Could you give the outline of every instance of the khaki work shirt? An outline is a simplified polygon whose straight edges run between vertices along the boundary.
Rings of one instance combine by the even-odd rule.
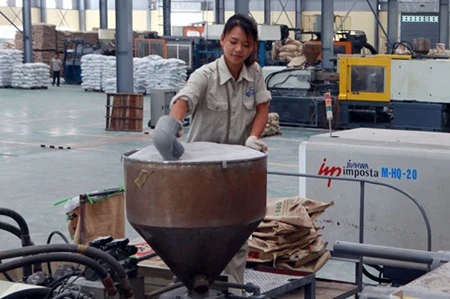
[[[213,62],[203,66],[192,73],[186,85],[171,101],[171,106],[179,99],[185,100],[189,107],[188,114],[192,115],[191,126],[187,142],[200,141],[243,145],[250,134],[256,113],[256,106],[271,101],[271,95],[266,87],[260,65],[256,63],[249,67],[244,64],[237,81],[232,77],[223,56]]]

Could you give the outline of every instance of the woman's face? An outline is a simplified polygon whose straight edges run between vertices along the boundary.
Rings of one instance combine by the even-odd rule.
[[[222,36],[220,41],[224,54],[226,60],[229,64],[240,67],[248,57],[252,54],[255,49],[254,41],[248,37],[244,31],[239,26],[235,26],[224,36]]]

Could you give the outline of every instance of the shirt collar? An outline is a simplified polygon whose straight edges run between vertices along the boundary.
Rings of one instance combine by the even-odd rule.
[[[225,83],[229,80],[233,78],[226,64],[225,59],[223,54],[219,59],[218,64],[218,69],[220,77],[220,85],[226,84]],[[247,80],[248,82],[252,82],[255,80],[250,76],[249,72],[248,67],[244,64],[241,70],[239,77],[237,81],[238,82],[243,79]]]

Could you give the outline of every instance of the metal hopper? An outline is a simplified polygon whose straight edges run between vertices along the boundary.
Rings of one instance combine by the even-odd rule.
[[[153,146],[137,152],[125,154],[124,159],[127,217],[130,223],[155,251],[187,288],[198,293],[207,293],[211,285],[264,217],[266,211],[267,155],[242,146],[218,144],[203,142],[185,144],[185,154],[177,161],[164,162]]]

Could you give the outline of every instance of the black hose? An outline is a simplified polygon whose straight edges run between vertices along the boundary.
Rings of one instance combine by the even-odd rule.
[[[1,298],[4,299],[29,299],[27,298],[34,299],[38,299],[45,298],[51,290],[48,288],[32,288],[30,289],[26,289],[15,292],[8,295],[4,297]]]
[[[70,243],[66,236],[65,236],[59,231],[53,231],[53,233],[52,231],[48,237],[47,242],[47,244],[50,244],[53,236],[56,234],[60,236],[66,244],[69,244]]]
[[[22,247],[31,246],[35,244],[31,241],[31,237],[30,237],[28,225],[24,218],[18,213],[16,211],[6,208],[0,208],[0,215],[8,216],[9,217],[13,219],[19,225],[20,231],[20,235],[21,243]],[[26,278],[25,279],[31,275],[32,275],[33,271],[32,269],[32,265],[28,265],[23,268],[23,278]]]
[[[2,222],[0,222],[0,229],[3,230],[4,230],[14,235],[20,239],[22,237],[20,229],[8,223]]]
[[[29,229],[27,224],[24,218],[18,213],[10,209],[4,208],[0,208],[0,215],[4,215],[9,217],[15,220],[19,226],[21,232],[22,244],[23,247],[28,246],[34,245],[30,238]]]
[[[50,262],[61,261],[71,262],[75,263],[82,264],[92,269],[99,275],[102,280],[108,277],[109,273],[99,263],[92,259],[84,256],[67,253],[44,253],[46,254],[41,254],[29,256],[25,257],[1,264],[0,265],[0,272],[8,271],[14,269],[21,267],[28,264],[38,263],[50,261]]]
[[[3,273],[2,273],[8,281],[12,282],[16,282],[12,276],[10,276],[10,274],[6,272],[5,272]]]
[[[378,52],[371,44],[367,43],[362,46],[364,47],[370,51],[372,55],[373,54],[378,54]]]
[[[98,274],[101,279],[106,291],[111,295],[115,295],[117,292],[112,279],[106,269],[102,267],[99,263],[94,260],[90,258],[85,256],[68,253],[45,253],[21,258],[0,265],[0,272],[8,271],[14,269],[30,264],[48,262],[48,261],[53,262],[57,261],[60,262],[71,262],[85,265],[93,270]]]
[[[78,270],[74,270],[76,271],[72,271],[72,273],[67,274],[50,283],[47,287],[51,288],[51,293],[45,298],[43,299],[49,299],[50,297],[50,295],[52,295],[56,288],[60,286],[65,280],[71,277],[76,277],[75,280],[72,281],[72,285],[74,281],[83,275],[84,271]]]
[[[16,227],[8,223],[2,222],[0,220],[0,229],[3,230],[4,230],[14,235],[20,239],[21,239],[21,231]],[[15,282],[15,280],[6,272],[4,273],[2,273],[8,281],[13,282]],[[1,260],[0,262],[1,264]]]
[[[379,284],[386,283],[391,283],[391,280],[387,279],[384,279],[380,277],[377,277],[372,274],[364,267],[363,268],[363,274],[370,279],[379,283]]]
[[[47,239],[47,240],[46,244],[50,244],[53,236],[56,234],[60,236],[66,244],[70,243],[66,237],[59,231],[54,231],[50,233]],[[52,276],[52,272],[50,263],[47,263],[48,272],[49,276]]]
[[[62,282],[67,279],[73,276],[79,275],[84,271],[78,270],[76,270],[72,272],[62,276],[48,284],[47,287],[52,288],[55,286],[57,286]]]
[[[39,245],[4,251],[0,251],[0,260],[17,257],[50,252],[69,252],[82,254],[94,259],[99,259],[108,264],[117,274],[120,280],[121,285],[124,291],[125,298],[129,298],[126,296],[132,296],[131,286],[126,272],[119,262],[113,257],[107,253],[96,248],[83,245],[69,244],[50,244],[46,245]]]

